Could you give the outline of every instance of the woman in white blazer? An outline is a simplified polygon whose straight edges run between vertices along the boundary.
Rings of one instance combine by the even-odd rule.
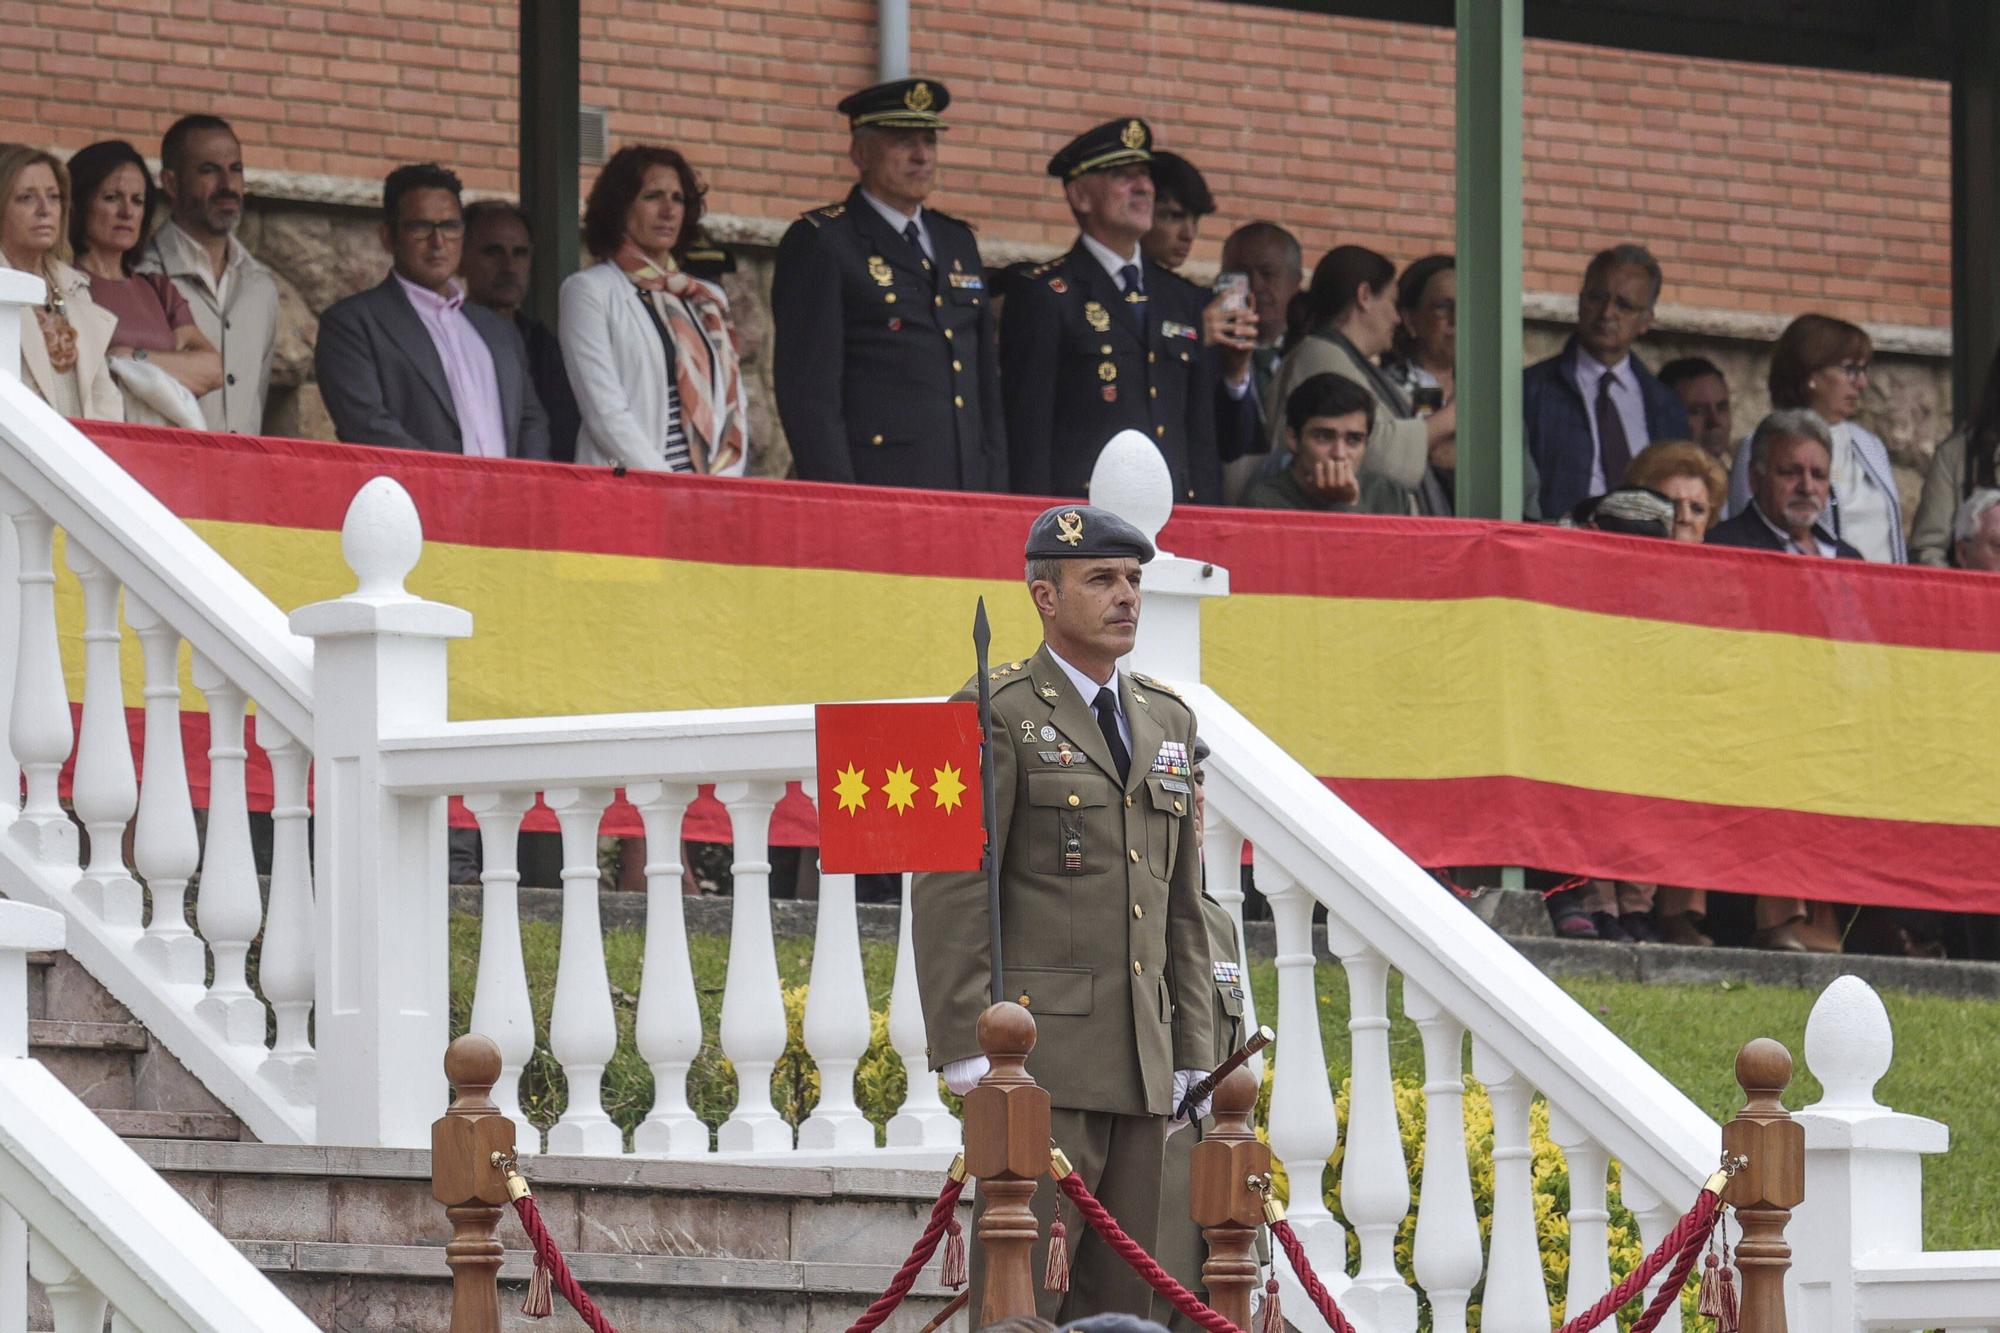
[[[124,418],[124,399],[111,375],[107,358],[117,319],[91,301],[88,277],[67,263],[70,198],[68,175],[62,164],[49,153],[17,145],[0,146],[0,258],[9,267],[41,276],[48,285],[43,307],[22,309],[20,339],[23,380],[63,416],[116,421]]]
[[[747,402],[725,296],[719,287],[682,272],[675,252],[692,233],[702,213],[702,192],[686,160],[672,149],[634,145],[615,153],[594,182],[586,207],[583,240],[598,263],[565,279],[560,292],[560,342],[581,417],[577,462],[630,469],[742,475],[748,455]]]
[[[1790,322],[1774,347],[1767,380],[1773,409],[1808,407],[1828,422],[1834,442],[1831,475],[1831,501],[1822,523],[1835,537],[1850,543],[1870,561],[1902,563],[1908,559],[1900,498],[1885,442],[1852,419],[1861,407],[1873,345],[1865,331],[1851,323],[1821,314],[1804,314]],[[1749,447],[1739,446],[1732,473],[1729,512],[1732,517],[1749,504]]]

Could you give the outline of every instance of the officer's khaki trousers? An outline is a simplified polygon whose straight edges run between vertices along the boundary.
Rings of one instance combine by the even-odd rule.
[[[1038,1314],[1059,1324],[1102,1312],[1123,1312],[1150,1318],[1155,1296],[1150,1286],[1098,1237],[1050,1177],[1040,1180],[1032,1202],[1040,1233],[1032,1261]],[[1151,1254],[1157,1237],[1166,1117],[1130,1116],[1057,1108],[1052,1113],[1052,1135],[1090,1191],[1134,1241]],[[1058,1200],[1067,1234],[1072,1283],[1066,1294],[1042,1290],[1050,1230]],[[984,1256],[975,1242],[969,1247],[973,1327],[977,1327],[980,1301],[984,1288]],[[974,1231],[986,1205],[983,1195],[976,1201]],[[1163,1298],[1158,1305],[1163,1312],[1170,1308]]]

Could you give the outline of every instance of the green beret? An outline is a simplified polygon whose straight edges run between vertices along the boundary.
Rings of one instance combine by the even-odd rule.
[[[1027,560],[1086,558],[1134,558],[1144,564],[1155,556],[1154,544],[1138,528],[1109,511],[1087,505],[1068,504],[1051,507],[1036,518],[1030,529],[1025,552]]]

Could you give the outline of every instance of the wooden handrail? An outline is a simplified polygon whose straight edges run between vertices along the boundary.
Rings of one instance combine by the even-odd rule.
[[[1037,1313],[1031,1256],[1040,1231],[1030,1203],[1040,1180],[1050,1172],[1051,1101],[1048,1092],[1040,1088],[1024,1066],[1037,1038],[1034,1020],[1026,1008],[1010,1001],[990,1006],[978,1020],[977,1037],[990,1065],[990,1071],[963,1101],[963,1120],[966,1170],[977,1181],[982,1208],[975,1229],[975,1286],[979,1315],[976,1326]]]
[[[495,1155],[511,1161],[515,1147],[515,1127],[488,1096],[501,1071],[502,1057],[496,1043],[483,1036],[469,1033],[451,1042],[444,1059],[445,1074],[456,1094],[445,1115],[434,1122],[432,1134],[432,1180],[434,1197],[444,1205],[454,1230],[445,1252],[454,1279],[450,1333],[500,1333],[498,1275],[505,1251],[495,1234],[508,1197],[503,1171],[495,1164]]]
[[[1735,1208],[1742,1233],[1735,1256],[1742,1279],[1740,1326],[1742,1333],[1788,1333],[1783,1289],[1792,1254],[1784,1232],[1791,1213],[1804,1199],[1804,1131],[1784,1108],[1780,1097],[1792,1078],[1793,1060],[1785,1046],[1765,1037],[1746,1043],[1737,1056],[1734,1074],[1747,1097],[1743,1109],[1723,1129],[1723,1153],[1744,1158],[1746,1163],[1726,1185],[1723,1200]]]

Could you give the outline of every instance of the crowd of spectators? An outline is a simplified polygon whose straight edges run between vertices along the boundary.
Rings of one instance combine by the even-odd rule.
[[[1454,513],[1456,273],[1449,253],[1395,260],[1358,244],[1334,246],[1307,273],[1297,237],[1277,220],[1252,220],[1227,235],[1212,289],[1180,276],[1217,200],[1195,163],[1155,146],[1143,120],[1089,129],[1049,162],[1079,229],[1070,253],[1042,264],[986,266],[970,226],[930,208],[949,93],[935,82],[902,79],[846,99],[857,184],[845,202],[807,211],[781,245],[773,288],[777,398],[800,479],[1081,495],[1097,448],[1121,426],[1155,437],[1188,500],[1267,509],[1447,517]],[[463,202],[459,178],[435,162],[397,167],[384,181],[380,235],[389,275],[322,313],[315,353],[318,386],[342,442],[700,474],[743,474],[750,456],[750,417],[736,329],[719,275],[734,264],[702,228],[706,191],[696,166],[672,147],[632,144],[606,161],[589,191],[581,233],[592,263],[562,280],[556,329],[523,310],[537,251],[527,215],[506,201]],[[1767,417],[1738,424],[1727,375],[1707,358],[1683,357],[1653,373],[1633,351],[1650,329],[1668,275],[1642,244],[1622,243],[1593,256],[1581,272],[1575,329],[1559,351],[1523,372],[1523,490],[1530,519],[1818,557],[2000,570],[2000,357],[1963,427],[1937,446],[1908,535],[1886,445],[1859,422],[1874,348],[1858,325],[1818,312],[1794,318],[1770,350]],[[24,381],[64,414],[242,432],[261,429],[279,315],[275,279],[235,236],[245,199],[242,143],[225,120],[194,114],[175,122],[160,144],[158,182],[131,143],[105,140],[70,156],[0,144],[0,263],[46,279],[47,302],[21,316]],[[1569,937],[1708,942],[1703,894],[1669,887],[1592,884],[1550,896],[1555,929]],[[1769,949],[1839,948],[1833,928],[1796,899],[1757,899],[1750,939]]]

